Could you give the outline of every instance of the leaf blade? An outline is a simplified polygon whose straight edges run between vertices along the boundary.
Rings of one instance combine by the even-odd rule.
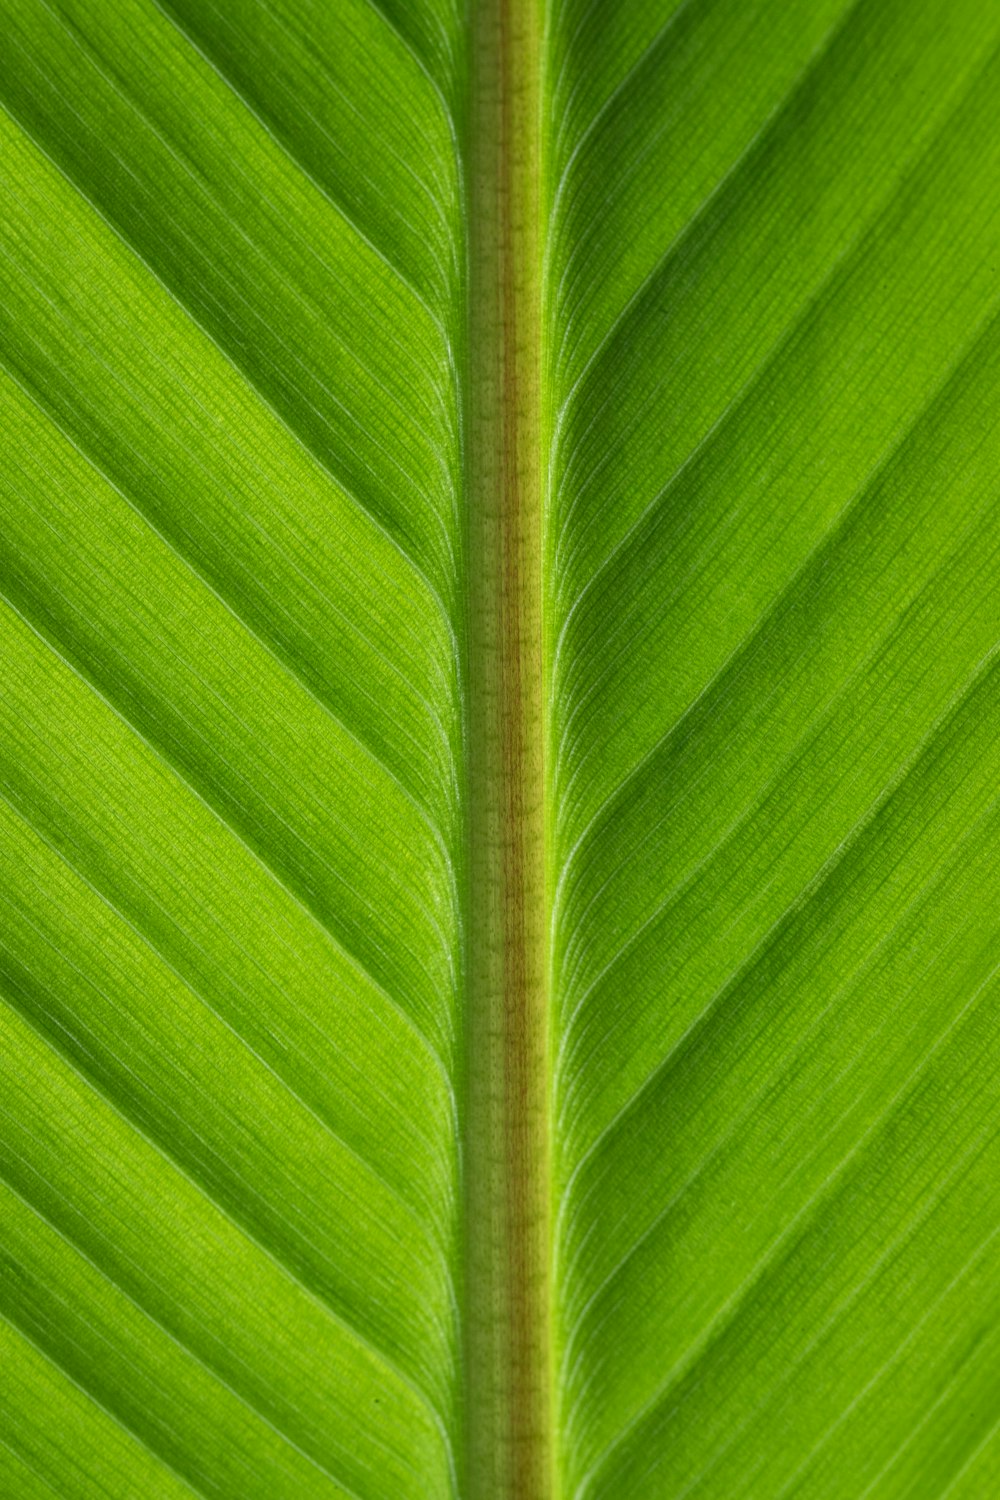
[[[861,3],[794,14],[786,7],[680,7],[638,45],[653,8],[627,7],[608,51],[585,13],[561,59],[556,94],[568,101],[549,272],[553,359],[550,523],[557,870],[554,929],[563,1475],[567,1495],[907,1494],[907,1434],[933,1428],[939,1383],[982,1392],[983,1423],[925,1462],[922,1483],[946,1487],[993,1419],[988,1333],[980,1365],[951,1377],[989,1318],[949,1287],[970,1254],[990,1268],[995,1217],[989,1076],[963,1116],[961,1078],[994,1024],[992,886],[996,607],[985,581],[997,557],[992,400],[997,375],[994,180],[995,16]],[[878,1158],[913,1170],[894,1203]],[[631,184],[659,178],[671,191],[634,196]],[[951,1309],[947,1338],[934,1320],[935,1296]],[[920,1277],[932,1307],[921,1327]],[[893,1401],[884,1369],[908,1391]],[[966,1166],[945,1182],[950,1152]]]

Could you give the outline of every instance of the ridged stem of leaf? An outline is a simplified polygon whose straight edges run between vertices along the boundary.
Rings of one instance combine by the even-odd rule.
[[[468,454],[469,458],[470,821],[469,1039],[467,1160],[468,1204],[467,1407],[468,1491],[472,1497],[544,1500],[552,1494],[549,1377],[547,1034],[541,575],[539,114],[540,22],[538,0],[485,0],[474,8],[469,154],[470,277]]]

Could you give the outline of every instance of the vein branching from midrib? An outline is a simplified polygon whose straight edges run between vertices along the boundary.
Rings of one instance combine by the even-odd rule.
[[[104,1102],[116,1111],[116,1128],[119,1119],[118,1104],[122,1104],[120,1115],[122,1139],[142,1138],[148,1141],[156,1153],[176,1168],[185,1182],[190,1181],[218,1211],[221,1219],[236,1224],[236,1216],[242,1220],[237,1227],[245,1237],[247,1256],[257,1262],[272,1261],[277,1272],[295,1286],[303,1301],[316,1306],[317,1324],[322,1316],[332,1327],[335,1322],[346,1340],[358,1345],[364,1342],[371,1355],[388,1373],[388,1384],[403,1384],[410,1393],[414,1412],[426,1406],[430,1421],[441,1430],[443,1450],[450,1444],[451,1433],[443,1431],[445,1425],[435,1405],[436,1393],[423,1387],[425,1373],[422,1367],[414,1376],[409,1372],[397,1376],[387,1351],[366,1340],[364,1332],[353,1319],[351,1307],[329,1307],[322,1288],[314,1286],[301,1267],[280,1264],[284,1246],[263,1243],[268,1237],[263,1231],[260,1240],[255,1235],[250,1213],[243,1211],[251,1205],[239,1205],[239,1214],[231,1219],[226,1205],[213,1190],[213,1185],[193,1173],[188,1177],[184,1163],[177,1164],[173,1150],[174,1142],[164,1140],[151,1131],[147,1136],[135,1109],[130,1107],[136,1102],[132,1096],[119,1101],[110,1097],[107,1089],[102,1090],[96,1074],[87,1069],[78,1069],[80,1047],[71,1044],[62,1046],[63,1037],[59,1037],[59,1045],[54,1045],[51,1028],[44,1032],[35,1027],[33,1015],[27,1014],[26,1022],[43,1046],[51,1050],[89,1091],[87,1096],[99,1108]],[[330,725],[340,724],[336,704],[326,701],[321,684],[307,682],[308,672],[307,663],[293,651],[280,651],[273,640],[265,640],[253,630],[253,622],[239,616],[238,607],[241,601],[237,590],[231,590],[235,597],[224,602],[209,581],[197,574],[207,593],[215,596],[234,619],[240,619],[240,624],[261,652],[263,658],[279,661],[289,677],[301,683],[305,694],[325,716]],[[192,288],[179,285],[168,274],[162,277],[142,259],[141,248],[119,223],[111,222],[107,193],[102,194],[96,190],[100,183],[100,173],[94,172],[93,181],[85,174],[78,174],[74,185],[81,201],[125,244],[142,264],[168,299],[182,309],[196,327],[201,327],[197,317],[198,309],[183,301],[183,294]],[[303,393],[297,405],[288,392],[284,391],[283,411],[279,413],[271,403],[277,391],[266,379],[262,379],[260,368],[250,372],[241,369],[231,350],[226,357],[232,367],[234,384],[238,383],[242,375],[258,400],[262,411],[266,411],[295,442],[308,450],[314,433],[307,431],[301,419],[308,406],[307,396]],[[274,866],[280,861],[268,857],[276,852],[262,847],[252,850],[236,825],[237,821],[230,810],[213,807],[212,811],[224,827],[229,830],[235,843],[245,850],[249,860],[267,872],[277,888],[287,895],[290,905],[302,911],[303,919],[314,925],[318,931],[329,936],[331,947],[341,951],[336,935],[328,921],[329,913],[315,911],[288,885],[287,880]],[[379,751],[379,747],[371,742],[363,743],[363,726],[341,725],[352,742],[352,752],[364,756],[371,767],[373,776],[398,785],[401,793],[415,809],[422,800],[423,789],[419,776],[411,773],[408,764],[403,763],[402,776],[398,779]],[[225,1390],[233,1389],[234,1398],[256,1413],[256,1420],[269,1427],[290,1448],[298,1451],[295,1436],[280,1414],[276,1417],[273,1412],[269,1416],[260,1410],[260,1403],[251,1399],[252,1394],[242,1388],[237,1392],[227,1384],[218,1362],[209,1356],[203,1356],[191,1348],[191,1358],[206,1370]],[[127,928],[134,933],[136,941],[149,946],[151,952],[155,952],[162,963],[174,972],[171,952],[157,947],[154,935],[132,921],[128,913],[118,908],[95,872],[84,863],[84,867],[75,873],[89,888],[91,874],[98,883],[91,887],[95,894],[120,921],[123,929]],[[430,323],[434,324],[436,338],[426,344],[429,370],[438,371],[438,357],[443,348],[447,353],[448,333],[428,310],[419,296],[406,282],[398,268],[389,265],[384,254],[366,239],[365,241],[414,301],[419,302]],[[325,1433],[322,1441],[316,1445],[318,1455],[308,1455],[308,1462],[317,1474],[325,1476],[344,1493],[356,1493],[349,1481],[352,1461],[344,1466],[344,1472],[330,1458],[336,1444],[327,1442]],[[435,608],[439,610],[447,625],[451,624],[449,607],[436,590],[433,582],[396,536],[390,542],[413,574],[415,592],[425,589]],[[447,440],[447,454],[433,471],[429,462],[427,466],[437,484],[453,493],[456,489],[448,466],[457,454],[457,441],[454,431],[440,411],[428,409],[428,413],[441,428],[442,434]],[[102,699],[100,673],[89,674],[80,671],[71,659],[73,655],[71,644],[62,640],[58,631],[44,636],[48,645],[74,679],[86,683],[89,689]],[[370,515],[363,498],[343,484],[343,476],[333,473],[332,462],[324,461],[324,456],[314,455],[318,466],[359,511]],[[107,705],[109,710],[138,741],[143,739],[141,729],[132,718],[122,713],[121,696],[112,690]],[[181,550],[151,524],[149,534],[149,545],[152,550],[161,545],[194,573],[197,572],[189,558],[183,560]],[[421,805],[417,815],[435,846],[441,847],[443,836],[437,824],[437,808],[427,809]],[[204,800],[202,792],[190,783],[178,766],[174,764],[184,795],[200,802]],[[415,1044],[420,1036],[419,1045],[428,1047],[433,1053],[435,1067],[445,1068],[438,1051],[411,1020]],[[387,1008],[398,1009],[398,997],[383,990],[375,979],[369,979],[373,992],[377,989]],[[95,463],[93,453],[87,453],[74,441],[72,433],[65,433],[66,441],[92,465],[95,475],[101,472]],[[129,1418],[120,1411],[104,1408],[123,1431],[131,1431]],[[148,747],[165,765],[170,761],[169,746],[165,742]],[[45,156],[69,181],[73,181],[72,174],[67,174],[62,166],[53,160],[41,142],[37,142],[39,154]],[[80,1389],[97,1407],[102,1405],[89,1379]],[[167,1337],[186,1349],[190,1347],[172,1326],[163,1330]],[[113,1281],[111,1261],[102,1259],[96,1266],[101,1275]],[[159,1324],[142,1297],[135,1303],[158,1329]],[[102,473],[102,478],[131,506],[134,497],[124,495],[115,485],[114,478]],[[319,1122],[320,1110],[302,1098],[303,1112],[310,1114]],[[373,530],[385,537],[388,533],[377,517],[371,516]],[[443,373],[433,391],[446,389],[449,378]],[[59,1367],[64,1368],[51,1348],[44,1355]],[[346,1153],[359,1162],[362,1154],[349,1146]],[[31,130],[21,121],[21,129],[26,139],[33,139]],[[219,350],[211,330],[202,329],[207,339]],[[19,1326],[20,1335],[27,1341],[30,1337],[24,1326]],[[102,388],[99,395],[108,405],[108,392]],[[198,995],[208,1009],[214,1009],[204,995]],[[324,1122],[324,1127],[333,1139],[333,1128]],[[178,975],[179,982],[188,984],[192,978],[189,974],[184,980]],[[158,1443],[157,1454],[161,1461],[166,1461]],[[65,849],[56,851],[61,859],[66,860]],[[191,1484],[190,1475],[181,1475],[184,1482]],[[68,654],[63,660],[60,649],[65,646]],[[21,56],[19,60],[26,69],[29,63]],[[39,1213],[38,1205],[32,1202],[32,1212]],[[284,1085],[293,1092],[291,1083],[285,1078]],[[446,1075],[444,1081],[449,1091],[451,1081]],[[442,744],[442,754],[446,756],[448,747]],[[53,30],[57,28],[57,19],[52,19]],[[33,1007],[25,1005],[24,1012],[32,1011]],[[433,716],[433,708],[428,704],[428,713]],[[401,782],[404,777],[408,784],[404,789]],[[20,1007],[10,1005],[12,1013]],[[109,687],[113,690],[117,685],[110,682]],[[39,838],[43,837],[41,830],[36,830]],[[94,189],[94,199],[90,195],[90,188]],[[29,627],[34,631],[36,626],[32,622]],[[53,420],[51,410],[46,417]],[[325,1467],[328,1459],[333,1467]],[[54,15],[46,9],[45,15]],[[73,868],[67,860],[67,869]],[[53,425],[61,431],[57,422]]]

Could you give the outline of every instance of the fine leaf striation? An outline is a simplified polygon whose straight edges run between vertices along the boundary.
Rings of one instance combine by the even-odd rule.
[[[1000,486],[1000,4],[976,0],[0,0],[0,1238],[0,1494],[16,1500],[435,1500],[987,1500],[1000,1490]]]

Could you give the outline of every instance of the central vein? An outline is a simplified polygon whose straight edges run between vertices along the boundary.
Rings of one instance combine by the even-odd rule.
[[[466,1375],[467,1490],[471,1500],[547,1500],[553,1495],[550,1390],[549,1184],[542,589],[540,112],[541,0],[480,0],[472,5],[472,73],[467,162],[470,239],[468,351],[469,780],[470,826],[468,1083],[465,1170],[467,1214]]]

